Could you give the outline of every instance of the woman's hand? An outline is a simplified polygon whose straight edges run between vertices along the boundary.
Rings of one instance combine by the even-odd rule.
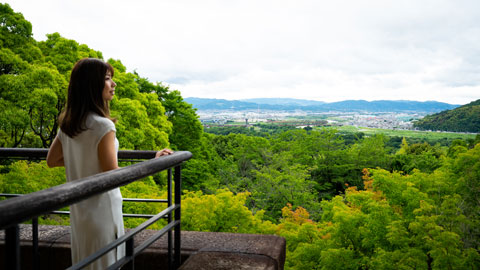
[[[157,158],[161,156],[165,156],[168,155],[173,154],[173,151],[167,148],[165,148],[161,150],[156,152],[155,158]]]

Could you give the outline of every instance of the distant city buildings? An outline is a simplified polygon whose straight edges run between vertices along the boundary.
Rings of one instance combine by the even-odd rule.
[[[202,111],[197,111],[201,121],[205,125],[226,125],[230,124],[245,125],[250,125],[263,122],[277,123],[280,124],[283,122],[310,122],[309,126],[313,125],[350,126],[389,129],[404,129],[406,130],[413,129],[413,121],[421,118],[424,116],[417,113],[390,113],[392,112],[378,113],[340,112],[310,113],[305,111],[274,111],[256,110],[246,111],[224,110],[214,110]]]
[[[406,130],[413,129],[413,124],[412,119],[418,119],[418,115],[412,115],[406,119],[404,113],[400,114],[390,113],[392,114],[374,115],[353,115],[349,120],[344,123],[344,125],[349,125],[359,127],[379,128],[384,129],[404,129]]]

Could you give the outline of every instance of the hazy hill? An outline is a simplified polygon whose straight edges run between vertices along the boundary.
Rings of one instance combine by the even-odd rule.
[[[372,101],[358,100],[350,100],[328,103],[317,101],[294,99],[286,99],[268,98],[241,100],[208,99],[200,98],[185,98],[185,101],[189,102],[196,108],[200,110],[232,110],[236,111],[258,109],[267,110],[290,111],[300,110],[316,112],[337,111],[350,112],[354,111],[373,112],[415,112],[434,113],[455,108],[459,106],[446,103],[431,101],[424,102],[399,100],[395,101],[387,100]]]
[[[442,111],[442,112],[430,115],[427,116],[415,123],[414,126],[420,129],[427,130],[456,131],[454,132],[467,132],[480,133],[480,99],[470,103],[451,110]]]
[[[250,99],[242,99],[241,101],[249,102],[259,104],[277,105],[298,106],[313,106],[325,104],[325,102],[321,101],[307,100],[303,99],[281,98],[254,98]]]
[[[196,108],[200,110],[237,110],[256,109],[259,107],[256,103],[240,101],[236,100],[214,99],[199,98],[193,97],[188,98],[184,98],[185,101],[192,104]]]
[[[458,105],[453,105],[451,104],[433,101],[428,101],[424,102],[403,100],[380,100],[376,101],[354,100],[347,100],[343,101],[330,103],[323,105],[324,108],[328,108],[333,110],[350,111],[350,110],[357,111],[363,111],[361,110],[376,112],[389,112],[404,111],[427,112],[437,112],[448,109],[452,109],[458,107]]]

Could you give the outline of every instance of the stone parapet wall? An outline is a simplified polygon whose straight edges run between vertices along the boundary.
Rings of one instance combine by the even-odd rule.
[[[209,269],[214,270],[227,269],[236,270],[234,269],[283,270],[286,252],[286,243],[284,238],[271,235],[239,234],[231,233],[181,231],[181,237],[182,241],[181,254],[183,264],[180,269],[185,270],[196,270]],[[39,257],[39,269],[46,269],[50,270],[65,269],[71,265],[70,252],[70,226],[39,225],[39,243],[38,247]],[[135,269],[167,269],[167,237],[163,236],[135,258]],[[32,238],[31,225],[20,225],[21,257],[22,269],[32,269]],[[4,261],[5,251],[4,240],[5,236],[3,229],[0,234],[0,269],[4,269]],[[155,231],[147,230],[142,232],[135,237],[135,246],[151,236]]]

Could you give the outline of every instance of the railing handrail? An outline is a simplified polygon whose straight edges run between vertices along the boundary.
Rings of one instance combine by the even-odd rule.
[[[125,202],[145,202],[164,203],[168,203],[168,200],[164,199],[154,199],[136,198],[122,198],[122,201]],[[9,193],[0,193],[0,197],[5,197],[9,198],[25,196],[27,194]]]
[[[42,158],[46,158],[48,152],[48,148],[0,148],[0,157],[6,157],[10,158],[13,157],[30,159],[35,158],[39,159]],[[118,159],[150,159],[155,157],[156,151],[144,150],[118,150]]]
[[[192,157],[191,153],[187,151],[178,151],[173,154],[135,164],[129,166],[83,178],[50,188],[35,192],[11,199],[0,201],[0,229],[6,228],[60,208],[70,205],[90,197],[127,184],[155,173],[178,165]],[[25,149],[15,148],[3,148],[0,152],[0,157],[34,157],[41,158],[46,156],[48,149],[37,149],[29,148]],[[155,151],[128,151],[124,150],[119,152],[119,159],[122,154],[122,158],[153,158]]]
[[[122,202],[136,202],[157,203],[167,203],[168,205],[168,199],[155,199],[135,198],[122,198]],[[122,213],[123,217],[136,218],[151,218],[155,216],[151,214],[140,214],[126,213]],[[4,193],[0,193],[0,197],[11,198],[23,196],[27,195],[25,194],[20,194]],[[70,215],[70,211],[64,211],[56,210],[58,211],[54,211],[50,212],[51,214],[66,215]]]

